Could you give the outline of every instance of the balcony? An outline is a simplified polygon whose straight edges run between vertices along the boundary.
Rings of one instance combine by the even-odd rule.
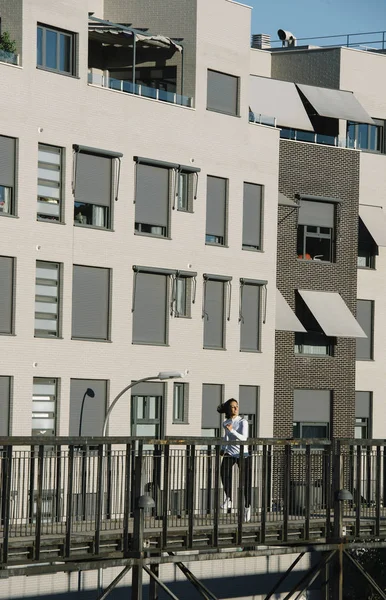
[[[14,53],[5,51],[0,49],[0,62],[6,63],[14,65],[18,65],[19,63],[19,55]]]

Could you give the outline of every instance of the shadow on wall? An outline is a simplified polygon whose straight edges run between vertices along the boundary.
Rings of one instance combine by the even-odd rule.
[[[216,579],[203,579],[202,583],[221,600],[236,598],[254,599],[268,594],[283,573],[271,573],[269,574],[260,574],[236,577],[223,577]],[[96,590],[67,592],[59,594],[28,596],[28,600],[96,600]],[[197,592],[189,582],[185,581],[169,582],[164,581],[171,591],[181,600],[202,600],[202,596]],[[273,596],[273,600],[279,599],[281,594],[290,590],[306,574],[303,570],[290,575],[277,593]],[[122,586],[112,591],[108,596],[108,600],[131,600],[130,587]],[[321,600],[320,591],[320,583],[317,579],[312,588],[312,594],[307,597],[313,600]],[[159,595],[159,600],[165,600],[169,598],[161,589]],[[148,586],[144,584],[143,597],[148,598]],[[111,580],[106,576],[103,584],[107,587]],[[12,600],[24,600],[19,597]],[[129,581],[130,573],[127,577]]]

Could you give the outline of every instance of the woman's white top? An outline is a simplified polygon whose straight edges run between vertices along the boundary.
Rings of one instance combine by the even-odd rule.
[[[238,416],[232,419],[228,419],[223,422],[224,432],[224,443],[222,447],[223,452],[226,454],[236,458],[240,456],[240,446],[233,443],[237,440],[242,441],[247,441],[248,437],[248,422],[245,418]],[[248,446],[244,444],[244,455],[248,455]],[[230,424],[232,424],[232,430],[230,431],[225,427]]]

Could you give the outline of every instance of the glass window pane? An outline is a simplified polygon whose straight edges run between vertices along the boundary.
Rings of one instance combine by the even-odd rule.
[[[151,419],[156,419],[157,417],[157,402],[158,398],[153,396],[149,396],[147,399],[148,405],[148,418]]]
[[[57,56],[57,33],[54,31],[46,30],[46,42],[45,49],[46,53],[45,62],[45,66],[49,68],[56,69],[58,65]]]
[[[12,212],[12,203],[11,205],[12,197],[12,189],[8,187],[0,185],[0,213],[11,214]]]
[[[184,277],[183,279],[176,279],[176,308],[177,316],[179,315],[186,316],[186,289],[187,281]]]
[[[144,419],[144,404],[145,398],[141,396],[139,396],[135,398],[135,399],[137,406],[137,420],[141,420]]]
[[[37,29],[37,65],[42,66],[43,64],[43,29],[39,27]]]
[[[59,70],[66,72],[71,72],[71,37],[66,34],[60,34],[60,51]]]

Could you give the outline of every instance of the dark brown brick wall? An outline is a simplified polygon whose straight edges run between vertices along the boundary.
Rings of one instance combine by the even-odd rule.
[[[279,206],[278,224],[277,286],[291,307],[295,309],[295,289],[306,289],[339,292],[354,315],[356,310],[357,268],[357,228],[359,193],[359,152],[332,147],[280,140],[279,190],[293,200],[297,193],[336,198],[341,200],[338,217],[335,263],[299,260],[296,253],[297,221],[297,209]],[[332,390],[332,437],[354,437],[355,399],[355,339],[337,338],[334,357],[313,357],[294,354],[294,333],[278,331],[276,335],[274,427],[274,436],[288,438],[293,436],[293,399],[294,389],[306,388]]]

